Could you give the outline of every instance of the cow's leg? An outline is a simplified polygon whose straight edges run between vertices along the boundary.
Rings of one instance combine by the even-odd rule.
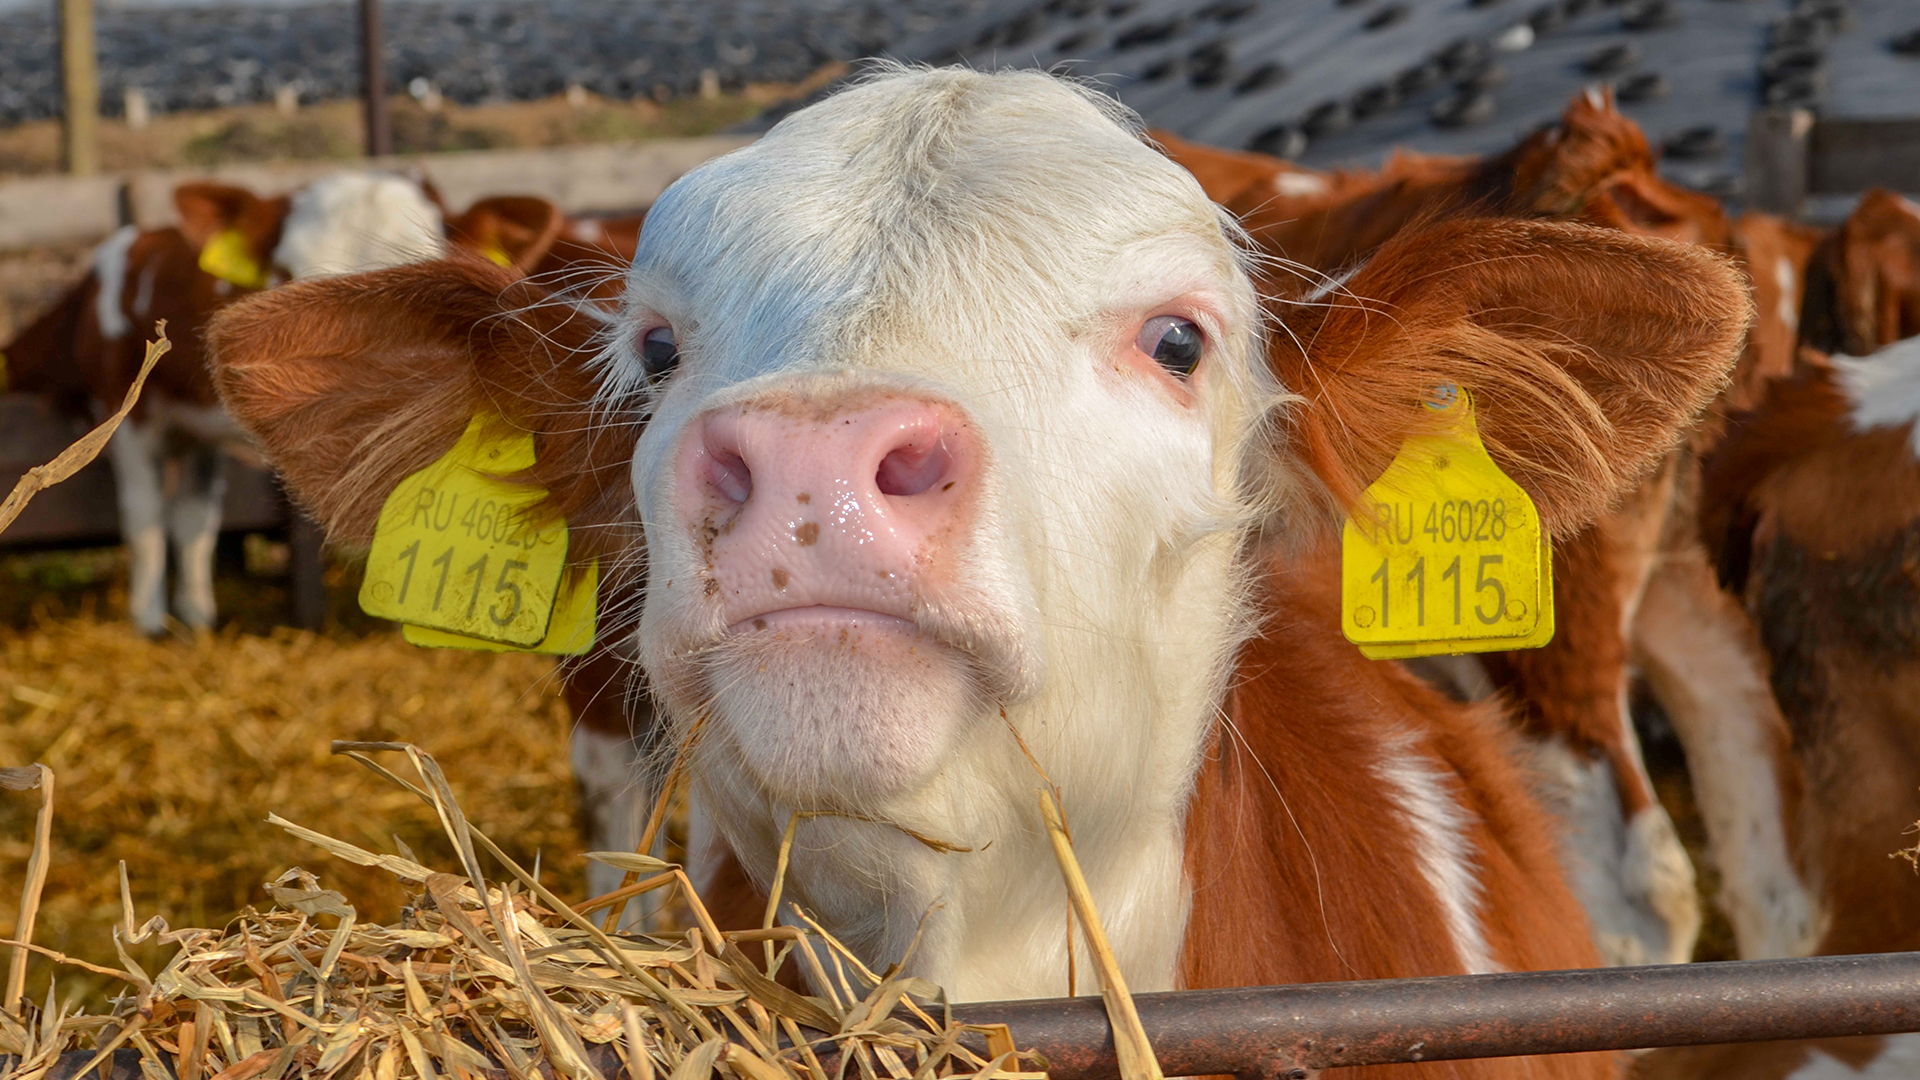
[[[1589,915],[1602,956],[1615,965],[1689,961],[1701,925],[1695,870],[1645,771],[1629,710],[1628,630],[1656,553],[1672,492],[1672,467],[1647,482],[1621,509],[1555,550],[1556,636],[1544,649],[1488,656],[1488,670],[1518,701],[1523,734],[1530,745],[1541,798],[1563,822],[1562,856],[1571,882]]]
[[[150,636],[164,632],[166,612],[165,598],[166,540],[163,523],[166,503],[163,484],[161,442],[157,432],[144,423],[128,419],[115,432],[108,442],[108,456],[113,469],[122,535],[128,550],[130,569],[129,601],[132,620],[139,631]]]
[[[1671,553],[1650,582],[1634,625],[1635,657],[1683,743],[1695,795],[1722,880],[1718,901],[1732,924],[1742,959],[1809,955],[1821,930],[1819,905],[1795,861],[1789,826],[1803,788],[1798,764],[1791,752],[1789,730],[1768,685],[1765,664],[1753,627],[1735,600],[1718,588],[1702,548],[1690,543]]]
[[[178,490],[167,506],[168,526],[176,561],[175,613],[186,626],[199,631],[212,628],[215,618],[214,571],[221,512],[227,482],[224,456],[217,446],[196,441],[180,459],[181,471]]]
[[[635,660],[603,648],[582,660],[569,662],[560,670],[564,693],[573,715],[570,754],[580,800],[581,830],[588,851],[635,851],[658,792],[646,757],[654,725],[649,698],[635,680]],[[587,865],[587,893],[596,897],[620,887],[624,872],[594,861]],[[648,914],[659,906],[654,898],[642,898],[627,906],[621,928],[635,931],[649,928]],[[664,856],[664,828],[649,853]]]

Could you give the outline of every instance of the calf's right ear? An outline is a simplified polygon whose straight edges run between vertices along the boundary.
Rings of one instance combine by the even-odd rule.
[[[538,463],[521,478],[546,490],[543,507],[575,524],[576,554],[587,558],[615,550],[624,541],[617,526],[634,522],[631,489],[622,478],[633,440],[619,438],[622,420],[597,401],[593,360],[602,323],[572,305],[558,303],[511,271],[472,259],[415,264],[357,275],[299,281],[231,304],[213,320],[208,333],[214,379],[231,414],[257,436],[295,494],[338,542],[367,543],[386,497],[403,479],[446,453],[476,415],[497,415],[508,430],[533,433]]]

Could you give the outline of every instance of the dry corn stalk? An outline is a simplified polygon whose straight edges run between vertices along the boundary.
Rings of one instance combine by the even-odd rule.
[[[19,515],[36,494],[69,478],[94,460],[132,409],[138,398],[148,375],[159,360],[171,348],[163,321],[156,325],[157,339],[148,344],[143,362],[118,409],[93,429],[46,464],[29,469],[0,505],[0,531],[4,531]]]

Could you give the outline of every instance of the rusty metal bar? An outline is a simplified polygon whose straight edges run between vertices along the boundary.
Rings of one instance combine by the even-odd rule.
[[[1250,1080],[1303,1080],[1320,1069],[1347,1066],[1895,1033],[1920,1031],[1920,952],[1836,957],[1348,982],[1136,995],[1139,1014],[1163,1069],[1169,1076],[1231,1074]],[[961,1023],[1008,1024],[1018,1046],[1045,1053],[1052,1080],[1104,1080],[1117,1075],[1111,1031],[1097,997],[961,1005],[952,1010]],[[141,1080],[136,1058],[122,1051],[106,1070],[112,1080]],[[69,1054],[60,1063],[67,1076],[89,1055]],[[613,1076],[619,1061],[609,1053],[600,1063]]]
[[[1275,1080],[1331,1067],[1920,1031],[1920,952],[1853,956],[1367,981],[1136,995],[1139,1014],[1166,1075],[1231,1074]],[[967,1004],[953,1010],[966,1023],[1008,1023],[1017,1045],[1045,1053],[1053,1080],[1093,1080],[1117,1075],[1111,1032],[1098,999]]]

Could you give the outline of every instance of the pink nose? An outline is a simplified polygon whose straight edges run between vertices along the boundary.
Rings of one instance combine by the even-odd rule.
[[[712,411],[690,426],[677,460],[679,503],[685,520],[708,542],[707,561],[730,621],[766,612],[813,605],[866,608],[904,616],[914,579],[933,567],[971,507],[980,458],[979,442],[968,419],[952,405],[890,394],[841,409],[818,409],[785,401],[759,402]]]

